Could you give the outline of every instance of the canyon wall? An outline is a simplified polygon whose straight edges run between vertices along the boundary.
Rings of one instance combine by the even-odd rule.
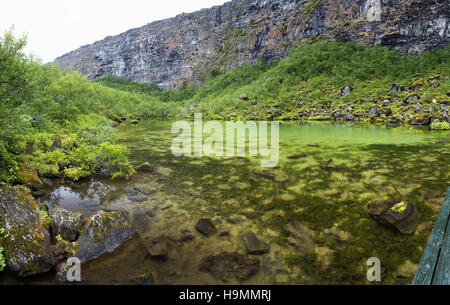
[[[139,82],[151,83],[166,88],[176,88],[201,84],[211,75],[236,68],[245,63],[254,64],[260,58],[271,60],[286,57],[289,50],[301,41],[318,39],[324,37],[365,43],[371,45],[380,44],[406,52],[420,52],[434,47],[447,45],[450,40],[450,0],[362,0],[356,1],[340,0],[235,0],[222,5],[192,13],[179,15],[173,18],[154,22],[146,25],[83,47],[60,57],[56,60],[63,68],[68,67],[76,70],[92,79],[106,75],[129,79]]]

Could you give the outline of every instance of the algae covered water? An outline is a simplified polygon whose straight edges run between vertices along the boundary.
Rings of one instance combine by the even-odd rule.
[[[223,284],[224,280],[231,284],[371,284],[367,280],[367,260],[372,257],[380,258],[382,268],[382,284],[409,283],[417,267],[450,182],[448,167],[450,159],[450,137],[448,133],[416,128],[394,128],[326,123],[280,123],[280,164],[267,175],[258,175],[259,159],[250,157],[175,157],[171,151],[171,142],[177,135],[171,133],[172,122],[149,120],[136,125],[124,125],[119,128],[119,141],[131,148],[131,159],[137,166],[148,161],[157,171],[150,173],[138,173],[128,180],[90,180],[82,182],[75,187],[65,186],[55,190],[45,203],[59,205],[71,209],[70,201],[77,201],[85,214],[99,208],[125,211],[143,243],[132,241],[117,252],[88,263],[85,268],[86,283],[124,283],[141,274],[152,274],[158,284]],[[260,261],[260,270],[248,279],[240,280],[223,276],[219,272],[204,272],[199,267],[205,256],[229,252],[246,253],[239,238],[240,234],[251,230],[259,239],[271,246],[268,253],[250,256]],[[413,235],[403,235],[382,226],[368,216],[366,206],[373,201],[385,199],[408,200],[414,203],[422,215],[421,222]],[[194,227],[200,218],[210,218],[218,230],[215,235],[207,237],[198,233]],[[309,247],[308,251],[299,250],[292,238],[301,233],[290,230],[288,224],[298,221],[308,229],[306,236],[297,236]],[[146,251],[156,243],[164,243],[167,260],[156,260],[149,257]],[[287,178],[282,180],[270,179],[278,175]],[[81,210],[78,205],[71,208]]]

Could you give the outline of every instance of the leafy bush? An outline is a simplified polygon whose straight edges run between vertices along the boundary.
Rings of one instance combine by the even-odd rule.
[[[447,122],[435,122],[431,124],[431,129],[434,130],[450,130],[450,124]]]

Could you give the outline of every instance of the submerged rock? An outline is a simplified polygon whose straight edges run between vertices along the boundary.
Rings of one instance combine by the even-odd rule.
[[[260,264],[259,260],[250,258],[244,254],[223,252],[215,256],[211,255],[203,258],[199,268],[201,272],[209,272],[214,278],[219,279],[225,282],[235,279],[242,282],[258,272],[260,268]]]
[[[327,247],[316,247],[314,251],[314,252],[317,256],[317,260],[320,264],[323,269],[329,268],[327,267],[330,266],[332,262],[334,254],[333,250]]]
[[[186,242],[191,241],[195,239],[195,235],[188,229],[184,229],[180,231],[180,236],[179,240],[182,242]]]
[[[153,277],[151,273],[146,273],[132,279],[132,281],[138,284],[139,285],[146,286],[151,285],[155,282],[154,281]]]
[[[292,160],[304,158],[308,156],[309,155],[303,152],[299,152],[301,153],[297,153],[287,156],[287,159],[291,159]]]
[[[367,206],[368,214],[373,218],[382,224],[387,226],[403,234],[409,235],[414,233],[421,220],[421,213],[417,209],[415,205],[407,200],[400,202],[393,200],[384,200],[371,203]]]
[[[350,242],[351,237],[350,233],[340,230],[336,227],[332,227],[334,228],[324,230],[321,234],[321,237],[328,243],[343,247],[347,246]]]
[[[406,260],[405,263],[400,266],[397,270],[397,276],[400,278],[405,278],[410,279],[412,280],[416,273],[418,268],[418,266],[417,264],[413,264],[410,260]]]
[[[0,247],[4,248],[3,256],[4,256],[7,269],[17,274],[18,276],[23,277],[48,272],[53,266],[53,260],[50,247],[51,243],[50,235],[48,229],[48,215],[41,211],[38,206],[29,189],[20,185],[15,187],[10,187],[0,190],[0,227],[5,229],[3,236],[0,240]]]
[[[248,231],[243,233],[239,236],[239,240],[244,247],[246,251],[247,254],[251,254],[258,255],[268,253],[270,250],[270,246],[266,242],[259,240],[255,234],[251,231]]]
[[[147,201],[149,196],[153,195],[157,192],[156,191],[149,188],[144,185],[135,185],[127,196],[129,201],[136,202],[143,202]]]
[[[289,236],[287,240],[288,244],[294,247],[301,252],[310,252],[314,251],[314,232],[304,225],[298,221],[293,221],[285,225],[284,230]]]
[[[78,248],[74,256],[79,258],[83,262],[96,258],[105,253],[113,251],[134,233],[134,231],[128,223],[122,212],[115,212],[97,211],[97,212],[87,219],[86,219],[82,228],[81,228],[78,240]]]
[[[164,242],[160,242],[162,243],[157,243],[150,247],[148,251],[149,255],[155,258],[160,258],[164,260],[167,259],[168,252],[168,248],[166,243]]]
[[[217,233],[217,229],[211,220],[209,219],[204,218],[199,220],[196,225],[196,230],[202,234],[206,236],[211,236]]]
[[[283,183],[289,181],[289,176],[283,172],[278,170],[272,170],[268,168],[257,168],[252,171],[255,175],[269,179],[279,183]]]
[[[137,168],[136,170],[139,172],[144,173],[153,173],[157,170],[149,163],[147,162]]]
[[[78,233],[83,223],[83,217],[81,213],[74,213],[69,211],[62,208],[56,208],[49,211],[49,216],[53,219],[52,228],[52,232],[54,237],[60,235],[64,239],[70,241],[76,241]]]
[[[420,223],[416,229],[415,234],[419,235],[420,234],[430,234],[432,231],[434,227],[434,222],[430,221],[427,221],[429,222]]]

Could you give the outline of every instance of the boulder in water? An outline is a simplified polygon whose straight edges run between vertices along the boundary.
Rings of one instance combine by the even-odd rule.
[[[268,168],[257,168],[253,170],[253,173],[258,176],[266,178],[279,183],[283,183],[289,181],[289,176],[283,172],[279,170],[272,170]]]
[[[130,226],[122,212],[108,212],[100,210],[95,213],[87,219],[86,219],[82,228],[81,228],[78,240],[78,248],[74,256],[80,259],[81,263],[98,257],[104,253],[111,252],[117,248],[135,232]]]
[[[223,252],[218,255],[214,256],[213,255],[204,257],[201,262],[199,269],[203,272],[209,272],[214,278],[219,279],[225,282],[235,279],[239,281],[244,281],[246,280],[258,272],[260,268],[260,264],[259,260],[251,258],[245,255],[238,253],[233,253]]]
[[[15,273],[20,277],[24,277],[47,272],[53,267],[53,258],[51,252],[51,240],[48,228],[49,222],[49,218],[45,211],[41,210],[32,195],[28,188],[20,186],[8,187],[0,190],[0,228],[4,228],[3,238],[0,239],[0,247],[4,248],[3,256],[4,256],[7,269]]]
[[[294,160],[304,158],[308,156],[309,155],[303,152],[298,152],[300,153],[297,153],[287,156],[287,160],[288,159]]]
[[[244,247],[246,251],[247,254],[251,254],[258,255],[267,253],[270,251],[270,247],[266,242],[259,240],[255,234],[251,231],[248,231],[243,233],[239,236],[239,240]]]
[[[64,239],[70,241],[75,241],[77,238],[78,232],[81,227],[83,223],[83,217],[81,213],[77,213],[71,212],[62,208],[56,208],[49,211],[49,214],[53,220],[52,225],[52,232],[54,236],[60,235]]]
[[[202,218],[204,219],[201,219],[197,222],[196,227],[197,231],[201,233],[206,236],[211,236],[217,233],[217,229],[213,223],[210,219]]]
[[[284,230],[289,236],[287,241],[289,245],[295,247],[298,251],[303,252],[314,252],[314,232],[304,225],[298,221],[293,221],[284,226]]]
[[[401,202],[394,200],[384,200],[371,203],[367,206],[368,214],[380,223],[389,227],[403,234],[409,235],[414,233],[421,220],[421,213],[419,212],[414,204],[405,199]]]
[[[348,245],[350,241],[351,237],[350,233],[340,230],[336,227],[332,227],[334,228],[324,230],[321,234],[321,236],[327,243],[336,245],[340,247],[344,247]]]

